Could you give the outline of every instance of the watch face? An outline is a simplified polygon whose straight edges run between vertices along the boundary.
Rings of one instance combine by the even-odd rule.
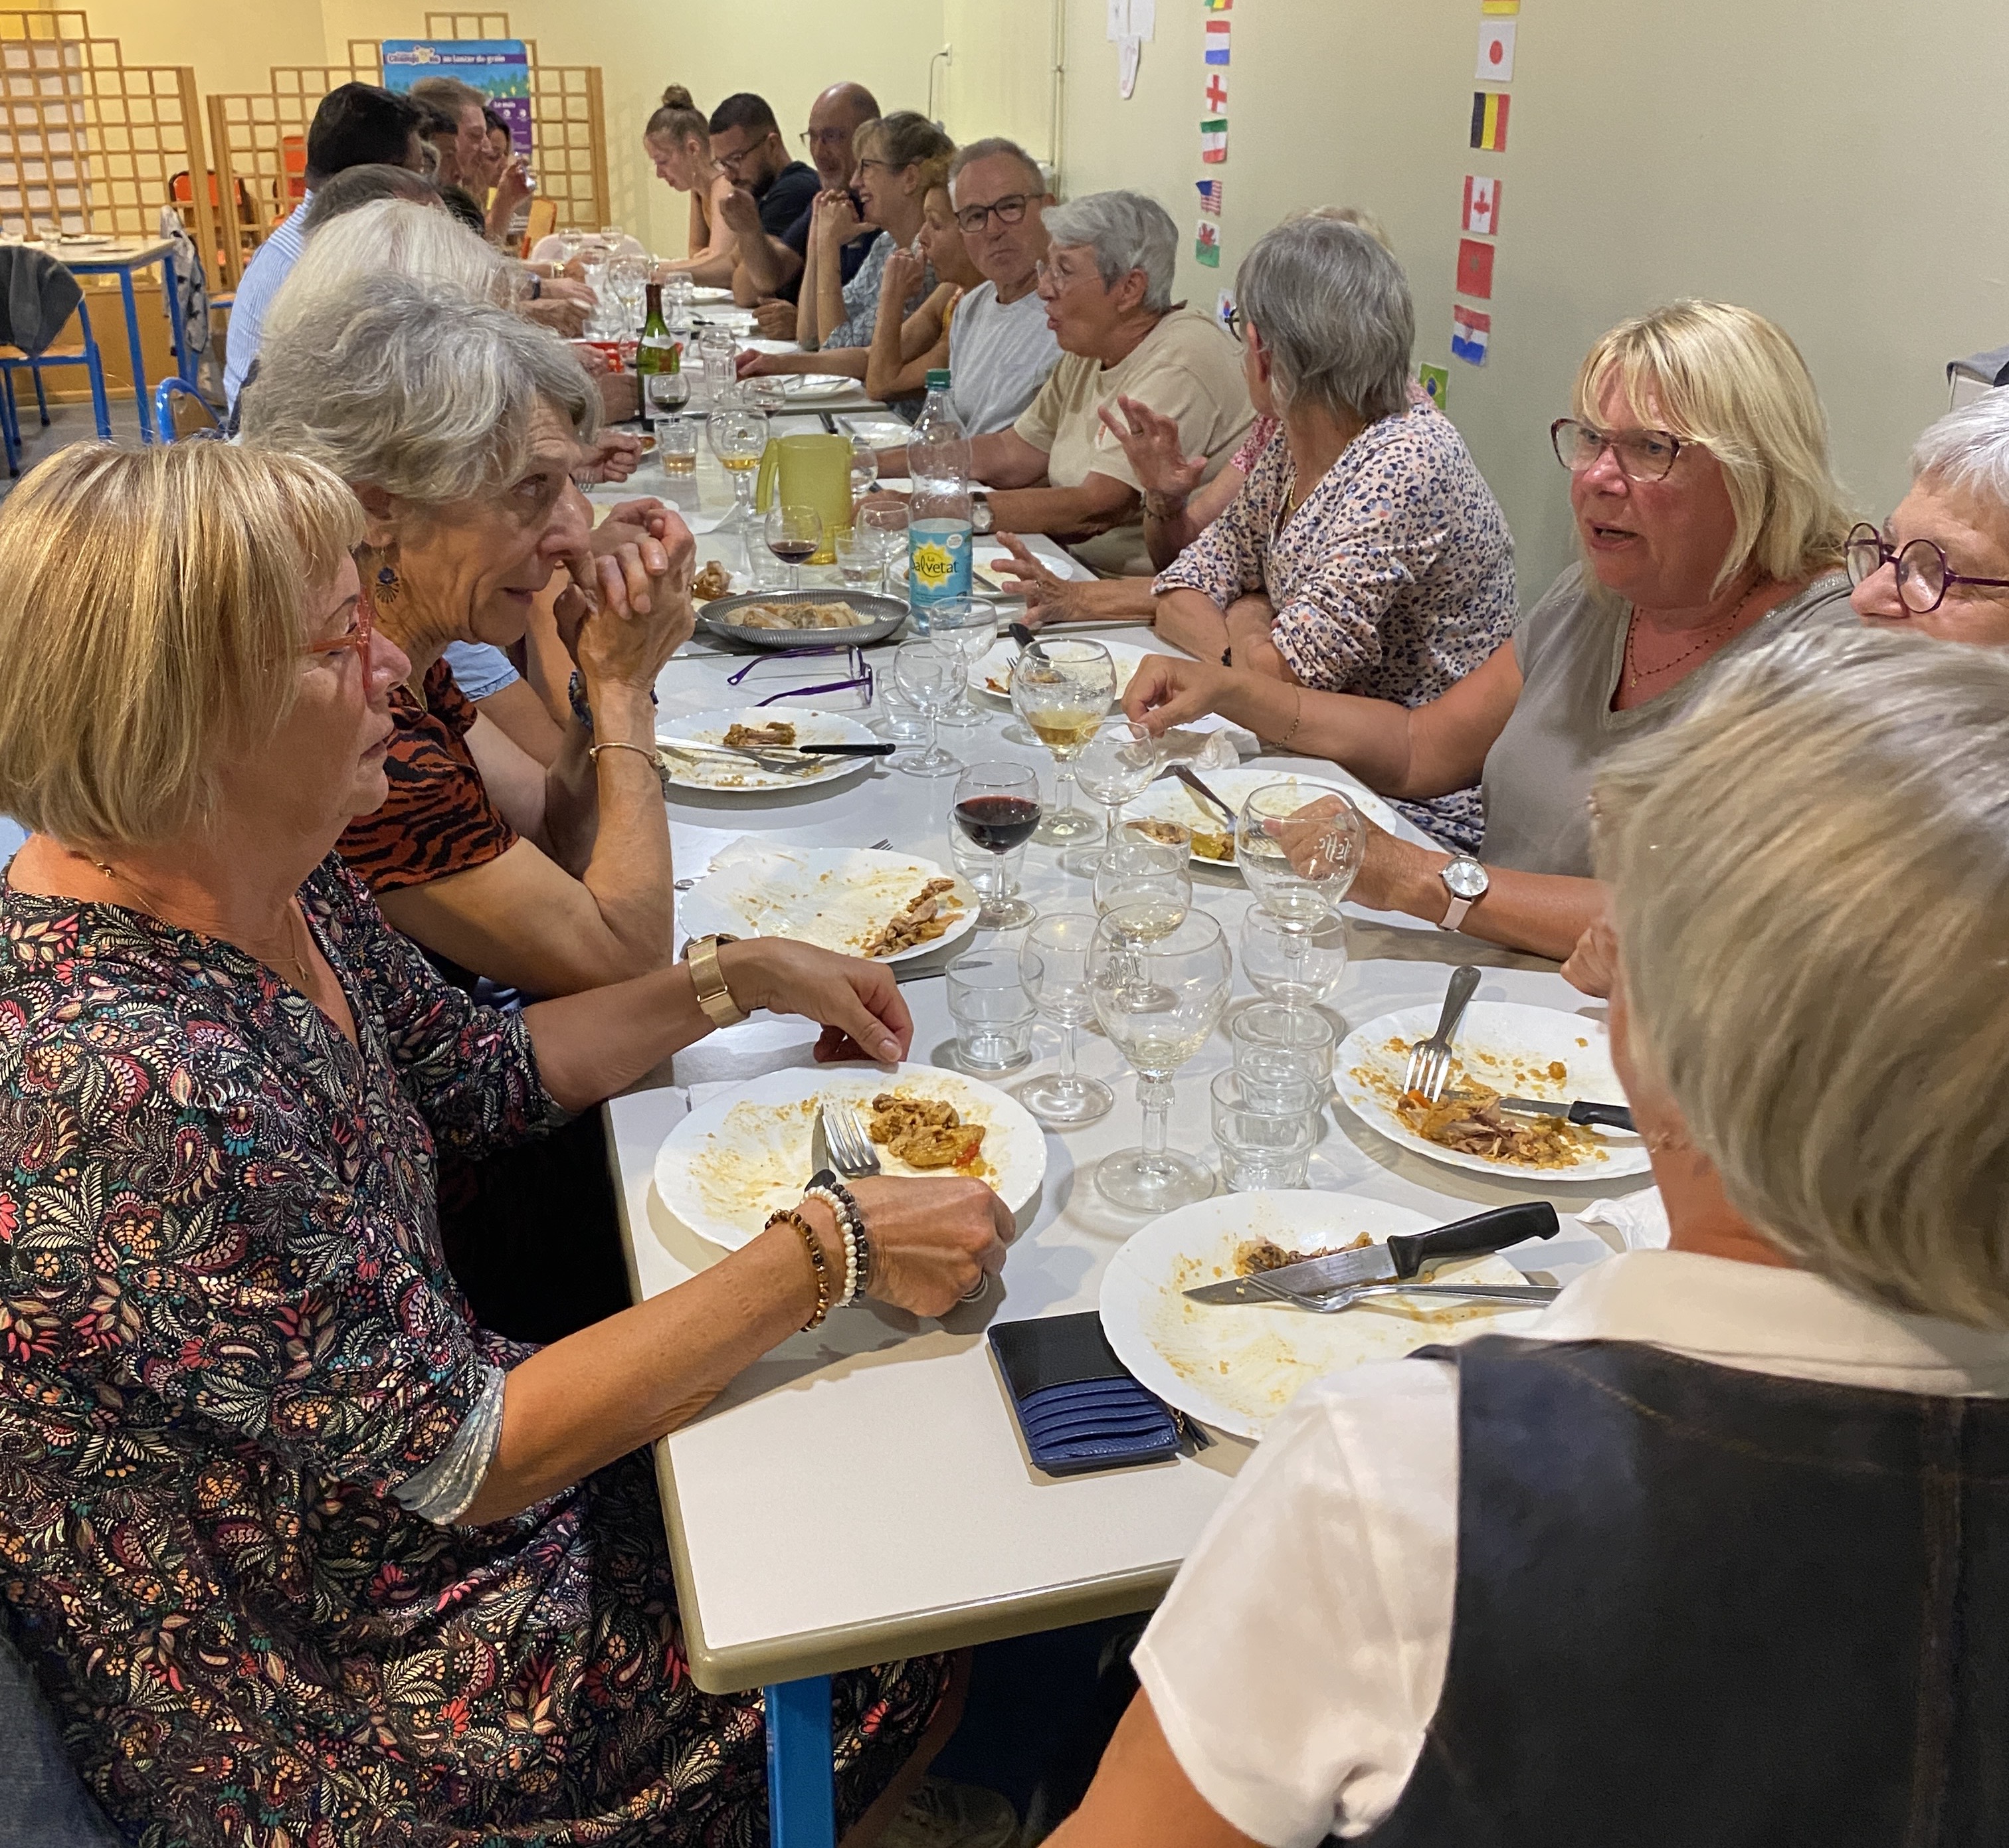
[[[1490,880],[1484,868],[1479,862],[1465,855],[1453,859],[1440,873],[1444,883],[1455,897],[1475,901],[1486,891]]]

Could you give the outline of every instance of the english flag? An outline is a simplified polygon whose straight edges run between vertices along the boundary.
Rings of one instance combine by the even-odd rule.
[[[1203,95],[1203,108],[1206,114],[1211,116],[1224,116],[1228,104],[1228,77],[1224,72],[1216,70],[1210,73]]]
[[[1513,74],[1516,26],[1513,19],[1488,19],[1482,21],[1479,35],[1476,76],[1480,80],[1502,83],[1510,82]]]
[[[1465,232],[1483,236],[1497,235],[1501,181],[1493,177],[1469,175],[1465,178],[1462,228]]]
[[[1223,164],[1228,159],[1228,122],[1223,117],[1203,119],[1201,125],[1201,158],[1205,164]]]
[[[1490,333],[1490,314],[1454,304],[1451,350],[1454,357],[1476,366],[1483,366],[1486,362]]]
[[[1201,211],[1206,215],[1219,217],[1221,213],[1224,188],[1224,182],[1217,177],[1196,182]]]
[[[1224,18],[1205,21],[1204,58],[1206,64],[1225,66],[1231,63],[1231,22]]]
[[[1491,295],[1495,246],[1467,237],[1461,240],[1458,253],[1456,293],[1482,299],[1490,299]]]

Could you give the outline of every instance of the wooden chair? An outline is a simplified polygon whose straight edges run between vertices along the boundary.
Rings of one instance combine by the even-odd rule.
[[[555,200],[542,195],[533,196],[528,204],[526,227],[519,254],[527,260],[534,245],[556,229],[558,207]]]

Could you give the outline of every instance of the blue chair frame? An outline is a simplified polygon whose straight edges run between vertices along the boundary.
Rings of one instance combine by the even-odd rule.
[[[78,354],[0,358],[0,430],[3,430],[10,473],[17,473],[21,440],[14,384],[14,371],[25,365],[31,373],[41,425],[47,427],[50,421],[41,374],[43,368],[83,365],[89,377],[97,436],[108,442],[112,438],[102,359],[90,317],[87,298],[80,300],[76,311],[83,338],[83,351]]]
[[[178,440],[174,423],[172,399],[177,395],[186,395],[200,405],[211,422],[211,430],[193,433],[195,438],[220,434],[221,427],[214,409],[193,387],[178,377],[172,377],[162,381],[154,397],[154,418],[156,437],[163,444],[171,444]]]

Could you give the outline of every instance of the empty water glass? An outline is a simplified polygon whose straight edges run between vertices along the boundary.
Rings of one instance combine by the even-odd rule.
[[[1019,956],[1026,987],[1042,1014],[1061,1029],[1061,1048],[1058,1071],[1029,1082],[1017,1091],[1020,1099],[1039,1120],[1054,1127],[1072,1127],[1099,1119],[1112,1108],[1114,1096],[1107,1085],[1078,1074],[1075,1064],[1076,1029],[1094,1018],[1094,1000],[1087,971],[1100,920],[1087,912],[1058,912],[1039,919],[1029,929]]]
[[[963,671],[959,656],[930,639],[902,643],[895,651],[895,677],[899,689],[925,718],[927,749],[923,753],[902,752],[895,760],[896,767],[906,774],[930,777],[956,773],[961,767],[958,759],[938,744],[936,728],[941,714],[950,706]]]
[[[1253,905],[1245,914],[1240,936],[1243,969],[1253,986],[1267,1000],[1305,1011],[1329,998],[1341,982],[1348,962],[1348,928],[1344,915],[1330,911],[1304,921],[1281,919],[1262,907]]]
[[[1296,1108],[1315,1110],[1321,1106],[1329,1089],[1337,1036],[1333,1022],[1322,1013],[1267,1001],[1247,1007],[1235,1018],[1230,1030],[1236,1069],[1249,1094],[1280,1109]]]
[[[1309,1109],[1279,1110],[1249,1092],[1241,1074],[1233,1069],[1217,1074],[1210,1085],[1214,1131],[1224,1181],[1231,1191],[1252,1191],[1301,1188],[1305,1185],[1316,1130],[1316,1114]]]
[[[1032,1031],[1037,1010],[1023,985],[1017,954],[1004,950],[980,951],[960,958],[946,968],[949,1011],[955,1025],[958,1062],[969,1072],[987,1076],[1015,1071],[1030,1062]]]
[[[835,558],[845,588],[866,593],[876,586],[880,569],[879,551],[876,537],[852,527],[836,533],[834,541]]]
[[[954,703],[941,715],[940,724],[954,728],[971,728],[985,722],[986,716],[973,710],[968,695],[970,678],[996,641],[996,615],[991,604],[970,597],[943,598],[928,607],[928,632],[930,638],[957,657],[961,664]]]

